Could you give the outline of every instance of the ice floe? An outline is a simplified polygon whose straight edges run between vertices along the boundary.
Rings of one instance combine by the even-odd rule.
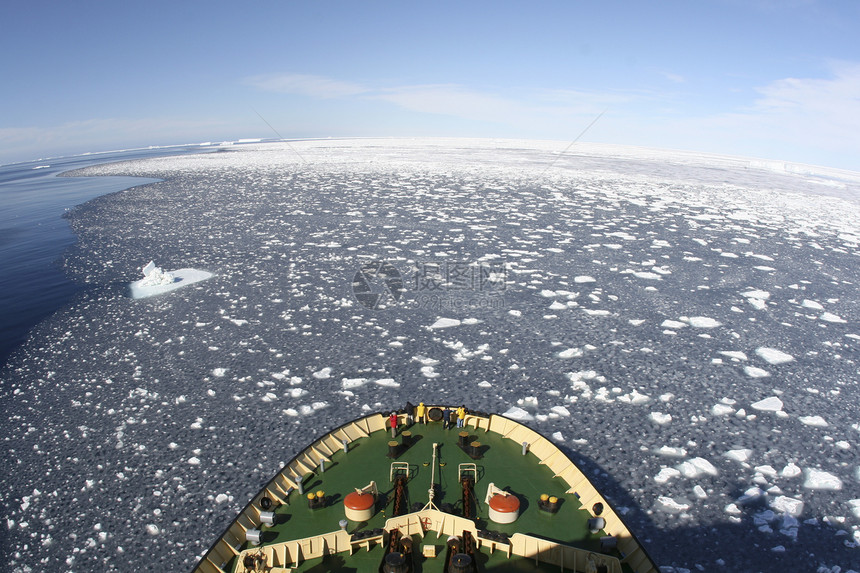
[[[821,416],[815,415],[810,416],[801,416],[797,419],[804,424],[809,426],[822,427],[828,427],[828,423]]]
[[[803,484],[804,488],[815,490],[841,490],[843,485],[841,479],[830,472],[812,468],[808,468],[805,473],[805,480]]]
[[[718,327],[722,325],[722,323],[714,318],[701,316],[696,316],[692,317],[681,317],[680,320],[695,328],[709,329]]]
[[[781,399],[775,396],[771,396],[751,404],[752,408],[760,411],[773,412],[781,411],[784,405]]]
[[[428,327],[431,329],[438,329],[447,328],[460,325],[461,321],[457,319],[447,318],[438,318],[433,324]]]
[[[188,268],[182,268],[163,274],[157,281],[153,282],[148,278],[141,279],[130,283],[129,287],[131,297],[135,299],[145,298],[169,292],[192,285],[211,278],[213,274],[207,271]]]
[[[760,347],[755,350],[756,354],[770,364],[775,365],[781,364],[793,361],[794,357],[791,355],[782,351],[772,348],[764,347]]]

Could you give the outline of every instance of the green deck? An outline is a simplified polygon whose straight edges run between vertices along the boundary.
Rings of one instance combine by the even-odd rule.
[[[327,507],[311,510],[305,496],[293,490],[287,504],[276,508],[276,526],[263,528],[263,544],[273,544],[335,531],[344,517],[343,499],[346,495],[375,481],[380,494],[375,515],[366,523],[349,522],[347,529],[349,533],[383,527],[386,519],[393,516],[393,486],[389,479],[391,461],[408,462],[410,469],[408,488],[409,506],[427,504],[431,477],[432,444],[439,443],[435,482],[435,505],[442,510],[447,503],[454,507],[454,513],[461,515],[461,488],[458,481],[458,464],[475,462],[478,474],[474,492],[477,500],[477,527],[511,534],[519,532],[598,552],[603,531],[591,535],[587,528],[588,513],[581,509],[576,495],[565,493],[568,487],[530,452],[523,456],[521,445],[492,432],[473,428],[444,430],[440,422],[398,428],[411,431],[413,444],[394,460],[387,456],[391,433],[379,431],[350,444],[348,453],[336,451],[324,470],[305,476],[304,492],[325,491]],[[305,561],[294,571],[377,571],[383,556],[383,546],[375,546],[369,551],[362,549],[354,554],[342,553]],[[515,493],[521,502],[519,518],[512,524],[503,525],[489,521],[484,497],[491,482],[497,487]],[[424,539],[414,536],[416,572],[440,570],[444,559],[446,538],[430,531]],[[515,557],[509,560],[501,551],[490,556],[483,547],[478,558],[479,571],[559,571],[559,566],[536,564],[534,560]],[[457,444],[459,431],[469,431],[470,441],[478,440],[485,446],[482,459],[472,460]],[[537,501],[542,492],[562,499],[561,507],[555,515],[539,510]],[[421,546],[435,544],[440,554],[434,559],[425,559],[421,554]]]

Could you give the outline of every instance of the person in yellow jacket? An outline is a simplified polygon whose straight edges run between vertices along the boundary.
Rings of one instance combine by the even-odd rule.
[[[420,402],[418,406],[416,407],[416,411],[417,421],[422,424],[426,423],[426,419],[427,409],[424,403]]]
[[[462,405],[456,410],[457,422],[457,427],[460,428],[464,427],[465,418],[466,414],[466,408]]]

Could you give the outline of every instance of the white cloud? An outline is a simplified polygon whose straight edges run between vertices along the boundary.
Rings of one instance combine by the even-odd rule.
[[[683,99],[669,93],[640,93],[638,98],[612,106],[597,131],[604,142],[692,150],[764,158],[780,161],[817,164],[856,170],[860,169],[860,62],[836,62],[830,64],[826,78],[780,78],[753,89],[754,96],[746,103],[722,110],[717,109],[707,112],[691,111],[685,100],[695,101],[695,94],[689,94]]]
[[[373,86],[344,81],[323,76],[285,73],[275,73],[246,78],[243,83],[265,91],[327,99],[357,96],[363,99],[385,101],[407,110],[477,120],[504,122],[516,122],[518,118],[537,115],[554,115],[557,121],[559,116],[578,115],[594,115],[607,106],[641,98],[642,94],[603,93],[578,90],[552,89],[512,90],[510,94],[503,95],[458,84],[379,85]]]
[[[858,141],[858,127],[860,127],[860,63],[839,62],[831,65],[832,78],[824,79],[813,79],[791,78],[781,79],[757,90],[763,97],[756,101],[754,112],[776,119],[787,119],[806,128],[822,126]]]
[[[857,158],[860,152],[860,63],[839,62],[831,64],[829,78],[784,78],[755,89],[760,96],[745,109],[692,122],[704,130],[705,135],[715,139],[722,138],[730,145],[732,141],[742,153],[813,163],[836,164],[843,163],[857,169]],[[779,156],[789,154],[795,157]]]

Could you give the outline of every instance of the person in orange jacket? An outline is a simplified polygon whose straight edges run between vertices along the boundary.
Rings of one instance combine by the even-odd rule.
[[[457,416],[457,427],[460,428],[464,427],[465,418],[466,414],[466,409],[462,404],[457,410],[456,414]]]

